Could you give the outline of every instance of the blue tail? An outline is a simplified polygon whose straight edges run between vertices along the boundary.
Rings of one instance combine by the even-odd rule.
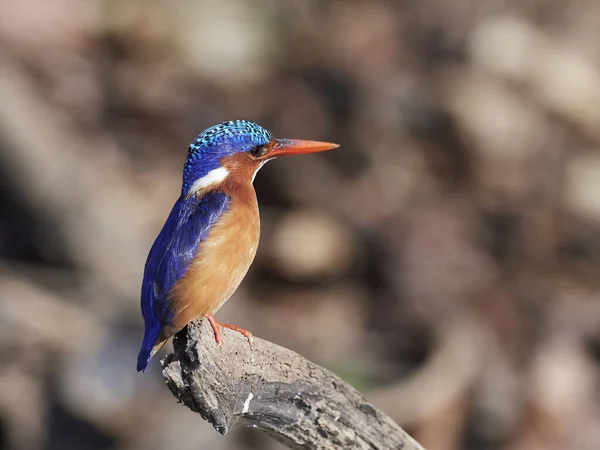
[[[147,349],[149,348],[142,347],[138,355],[137,364],[137,370],[138,372],[145,371],[150,361],[151,357],[151,348]]]
[[[153,349],[157,341],[160,334],[160,324],[156,322],[154,325],[159,325],[151,328],[146,328],[144,335],[144,337],[140,351],[138,355],[137,364],[137,372],[145,371],[153,355]]]

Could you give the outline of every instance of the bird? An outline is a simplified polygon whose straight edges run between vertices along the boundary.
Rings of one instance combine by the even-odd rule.
[[[137,361],[137,372],[145,371],[152,358],[168,339],[180,331],[192,320],[202,317],[208,318],[218,345],[224,344],[220,327],[233,329],[251,340],[252,333],[234,325],[217,323],[213,315],[234,293],[246,275],[257,251],[260,231],[259,211],[253,182],[257,172],[265,163],[279,156],[313,153],[338,148],[339,144],[317,141],[275,138],[268,130],[253,122],[244,120],[233,120],[215,125],[201,132],[189,147],[183,170],[181,192],[149,252],[144,269],[141,291],[141,309],[144,322],[144,335]]]

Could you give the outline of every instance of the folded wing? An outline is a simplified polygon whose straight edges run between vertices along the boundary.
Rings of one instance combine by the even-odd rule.
[[[151,248],[145,267],[141,295],[141,304],[145,325],[145,332],[141,350],[138,356],[137,371],[145,370],[155,351],[154,347],[161,334],[163,327],[168,326],[174,314],[171,310],[168,296],[175,283],[184,276],[201,243],[207,239],[210,229],[229,208],[230,198],[224,193],[206,193],[200,200],[194,196],[188,197],[180,197],[174,205],[166,222]]]

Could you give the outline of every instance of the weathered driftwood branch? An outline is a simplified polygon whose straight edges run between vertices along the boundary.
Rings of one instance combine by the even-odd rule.
[[[390,418],[367,402],[359,392],[336,376],[292,351],[255,337],[251,344],[238,333],[224,330],[224,345],[217,346],[211,329],[206,319],[192,323],[174,338],[174,354],[168,355],[163,364],[163,374],[169,388],[178,400],[210,422],[220,433],[225,434],[234,424],[241,423],[261,429],[289,447],[299,449],[389,449],[424,450],[421,446]]]

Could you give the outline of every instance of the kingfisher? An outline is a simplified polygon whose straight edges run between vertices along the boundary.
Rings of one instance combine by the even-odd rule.
[[[154,355],[167,340],[196,318],[207,317],[218,345],[223,343],[220,327],[232,329],[251,339],[252,333],[234,325],[218,323],[213,316],[238,288],[256,255],[259,239],[260,225],[257,198],[252,184],[257,172],[266,162],[279,156],[312,153],[338,148],[338,144],[316,141],[274,138],[266,129],[250,121],[238,120],[224,122],[204,130],[189,147],[183,171],[181,192],[149,252],[145,266],[141,290],[141,309],[145,324],[145,331],[137,362],[137,371],[144,371]]]

